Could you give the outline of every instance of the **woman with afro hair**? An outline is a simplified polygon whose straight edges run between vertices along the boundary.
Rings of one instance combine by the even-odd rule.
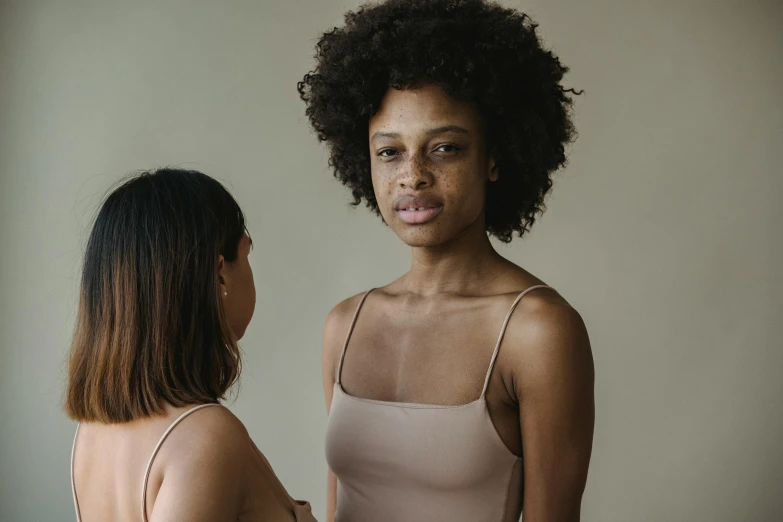
[[[329,475],[327,514],[329,521],[403,521],[498,522],[517,521],[524,510],[524,522],[577,522],[591,454],[594,419],[594,370],[589,340],[582,318],[558,293],[527,271],[498,255],[488,236],[507,242],[528,232],[543,208],[555,172],[566,163],[565,146],[575,137],[570,114],[573,91],[560,85],[567,68],[540,42],[535,25],[525,14],[482,0],[389,0],[346,13],[344,26],[323,34],[317,45],[316,66],[297,86],[318,139],[327,143],[335,176],[351,190],[355,204],[364,203],[411,248],[411,269],[394,282],[338,303],[326,320],[323,351],[323,379],[329,418],[326,446]]]

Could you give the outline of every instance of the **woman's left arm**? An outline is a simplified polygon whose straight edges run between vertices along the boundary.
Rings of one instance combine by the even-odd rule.
[[[510,329],[513,359],[513,388],[519,404],[521,435],[524,463],[524,483],[523,522],[579,522],[582,495],[585,488],[592,447],[595,411],[594,406],[594,365],[588,336],[583,320],[577,312],[565,303],[546,300],[529,313],[520,314],[518,322]]]

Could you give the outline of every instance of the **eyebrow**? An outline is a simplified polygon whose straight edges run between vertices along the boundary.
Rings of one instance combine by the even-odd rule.
[[[426,135],[431,136],[449,132],[468,135],[471,133],[466,129],[456,125],[444,125],[446,126],[437,127],[426,131]],[[371,140],[372,141],[378,138],[383,138],[398,139],[402,137],[399,133],[378,131],[372,135]]]

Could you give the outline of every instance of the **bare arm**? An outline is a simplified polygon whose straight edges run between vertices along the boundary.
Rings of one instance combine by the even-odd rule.
[[[322,367],[322,378],[324,389],[324,394],[326,402],[327,414],[329,413],[334,389],[335,379],[334,367],[332,363],[333,360],[330,355],[327,345],[327,336],[325,331],[324,340],[324,345]],[[327,486],[327,501],[326,512],[327,522],[334,522],[334,517],[336,510],[337,480],[331,469],[328,469]],[[328,333],[328,322],[326,330]]]
[[[178,434],[176,429],[168,441],[169,445],[164,472],[164,478],[153,505],[149,522],[172,522],[185,520],[197,522],[217,521],[236,522],[244,501],[245,464],[250,447],[250,439],[243,425],[229,412],[220,408],[208,408],[194,414],[194,419],[185,419]],[[189,429],[184,423],[198,421],[197,429]]]
[[[546,303],[530,314],[523,315],[514,337],[515,350],[514,389],[520,405],[520,420],[524,461],[524,485],[523,522],[579,522],[581,499],[585,488],[592,447],[594,420],[594,366],[587,332],[579,314],[568,305],[561,303]]]
[[[336,377],[337,366],[354,308],[358,302],[356,296],[339,304],[328,314],[324,331],[322,359],[322,377],[327,413],[330,411]],[[337,496],[337,479],[332,471],[328,469],[327,488],[327,505],[326,512],[327,522],[333,522],[336,510]]]

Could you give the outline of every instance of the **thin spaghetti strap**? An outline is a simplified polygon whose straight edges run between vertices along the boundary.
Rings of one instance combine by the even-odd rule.
[[[355,311],[349,328],[346,337],[339,360],[336,377],[336,383],[340,385],[341,379],[341,373],[344,359],[347,348],[355,326],[360,312],[368,296],[375,289],[370,289],[363,295]]]
[[[486,376],[485,381],[480,398],[484,397],[486,393],[493,368],[497,358],[501,344],[511,317],[515,309],[524,296],[534,290],[542,288],[552,288],[547,285],[535,285],[526,289],[518,295],[506,315],[494,350]]]
[[[146,468],[142,488],[142,497],[141,501],[142,519],[144,522],[148,522],[146,510],[146,498],[147,488],[153,462],[162,445],[174,428],[189,415],[201,409],[212,406],[221,406],[217,403],[207,403],[195,407],[188,410],[181,415],[166,429],[153,451]]]
[[[80,424],[77,424],[76,431],[74,437],[72,448],[71,458],[70,465],[70,474],[71,478],[72,492],[76,515],[77,522],[81,522],[80,511],[78,500],[75,487],[74,474],[74,458],[75,452],[76,442],[78,435]]]

